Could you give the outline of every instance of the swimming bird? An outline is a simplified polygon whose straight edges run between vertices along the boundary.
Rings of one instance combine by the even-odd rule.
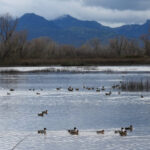
[[[126,132],[128,130],[133,131],[133,126],[131,124],[129,127],[125,127]]]
[[[46,134],[46,130],[48,129],[44,128],[43,130],[38,130],[38,134]]]
[[[98,88],[97,87],[96,92],[100,92],[100,89]]]
[[[38,113],[38,117],[39,116],[43,117],[44,115],[43,111],[42,113]]]
[[[126,131],[121,131],[119,132],[120,136],[127,136],[127,131],[125,130]]]
[[[78,135],[79,133],[79,131],[75,126],[74,129],[69,129],[68,132],[72,135]]]
[[[10,91],[14,91],[14,89],[10,89]]]
[[[46,111],[42,111],[42,114],[48,114],[48,110],[44,110]]]
[[[72,87],[68,87],[68,91],[73,91],[73,88]]]
[[[100,130],[95,132],[98,134],[104,134],[104,130]]]
[[[111,95],[111,91],[107,93],[105,93],[106,96],[110,96]]]

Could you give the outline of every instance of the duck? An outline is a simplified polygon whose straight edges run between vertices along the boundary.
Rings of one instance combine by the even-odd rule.
[[[103,90],[104,92],[105,89],[103,85],[101,90]]]
[[[70,87],[69,86],[68,91],[73,91],[73,89],[74,88]]]
[[[104,134],[104,130],[100,130],[95,132],[98,134]]]
[[[100,92],[100,89],[98,88],[97,87],[96,92]]]
[[[79,88],[76,88],[76,91],[79,91]]]
[[[75,126],[74,129],[69,129],[68,132],[72,135],[78,135],[79,133],[79,131]]]
[[[114,133],[116,134],[124,131],[124,129],[125,128],[121,127],[121,130],[115,130]]]
[[[11,95],[8,91],[7,94],[7,95]]]
[[[44,115],[43,111],[42,113],[38,113],[38,117],[39,116],[43,117]]]
[[[105,93],[106,96],[110,96],[112,94],[111,91],[107,93]]]
[[[141,98],[144,98],[143,94],[142,96],[141,94]]]
[[[48,110],[44,110],[46,111],[42,111],[42,114],[48,114]]]
[[[44,128],[43,130],[38,130],[38,134],[46,134],[46,130],[48,129]]]
[[[127,136],[127,131],[125,130],[126,131],[121,131],[119,132],[120,136]]]
[[[132,131],[133,131],[133,126],[131,124],[129,127],[125,127],[126,132],[127,130]]]
[[[14,89],[10,89],[10,91],[14,91]]]

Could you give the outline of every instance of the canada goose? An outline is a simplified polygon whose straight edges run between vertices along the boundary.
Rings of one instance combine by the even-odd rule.
[[[141,98],[144,98],[143,94],[142,96],[141,94]]]
[[[44,115],[43,111],[42,113],[38,113],[38,117],[39,116],[43,117]]]
[[[40,95],[40,93],[38,92],[35,94]]]
[[[76,88],[76,91],[79,91],[79,88]]]
[[[68,132],[72,135],[78,135],[79,133],[79,129],[78,131],[76,127],[73,128],[75,129],[69,129]]]
[[[98,134],[104,134],[104,130],[100,130],[95,132]]]

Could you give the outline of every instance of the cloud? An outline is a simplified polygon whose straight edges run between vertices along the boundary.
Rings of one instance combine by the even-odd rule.
[[[148,0],[143,0],[143,4],[141,0],[126,0],[126,4],[125,5],[123,0],[0,0],[0,14],[3,14],[9,12],[11,15],[19,17],[25,13],[29,13],[32,12],[42,16],[50,20],[58,17],[65,14],[70,14],[70,15],[79,19],[86,20],[94,20],[104,24],[107,25],[114,27],[115,26],[119,26],[124,24],[143,23],[148,19],[150,18],[150,9],[147,8],[150,7]],[[129,5],[130,2],[130,7]],[[135,6],[132,5],[134,4]],[[146,8],[148,9],[143,9]]]
[[[145,10],[150,9],[150,0],[83,0],[83,2],[85,5],[92,6],[99,6],[112,9],[125,10]]]

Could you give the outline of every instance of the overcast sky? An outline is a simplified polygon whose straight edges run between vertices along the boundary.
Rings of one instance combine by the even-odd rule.
[[[112,26],[112,27],[119,26],[125,24],[134,24],[132,23],[140,24],[144,23],[147,19],[150,19],[150,0],[0,0],[0,14],[9,13],[15,17],[15,16],[19,17],[25,13],[30,13],[32,12],[42,16],[50,20],[60,16],[63,15],[68,14],[79,19],[86,20],[94,20],[99,22],[105,25]]]

